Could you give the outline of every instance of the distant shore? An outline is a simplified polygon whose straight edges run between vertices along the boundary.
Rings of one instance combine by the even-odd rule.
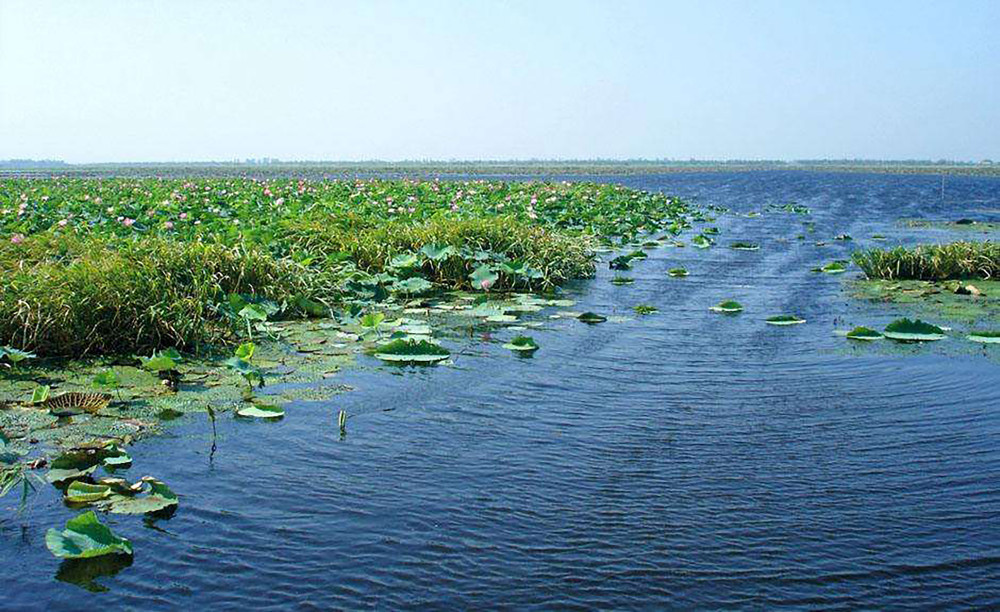
[[[276,160],[236,162],[205,162],[69,164],[61,162],[17,161],[10,162],[0,161],[0,176],[73,176],[77,177],[144,176],[238,176],[279,177],[293,175],[320,178],[328,176],[373,175],[484,175],[491,176],[514,175],[540,176],[579,175],[623,175],[692,172],[796,171],[955,175],[1000,176],[1000,163],[982,163],[913,161],[803,161],[795,162],[773,161],[663,161],[647,160],[625,161],[476,161],[422,162],[414,161],[392,162],[373,161],[363,162],[285,162]]]

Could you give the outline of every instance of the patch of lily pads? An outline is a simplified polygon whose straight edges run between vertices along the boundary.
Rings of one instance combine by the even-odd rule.
[[[710,307],[711,311],[727,314],[733,314],[741,312],[743,309],[743,305],[736,301],[732,300],[726,300]]]
[[[885,329],[883,334],[886,338],[902,342],[921,342],[938,341],[944,339],[946,336],[943,329],[937,326],[918,320],[911,320],[907,318],[903,318],[892,322]]]
[[[806,320],[795,315],[777,315],[766,318],[765,322],[770,325],[779,326],[788,326],[802,324],[806,322]]]

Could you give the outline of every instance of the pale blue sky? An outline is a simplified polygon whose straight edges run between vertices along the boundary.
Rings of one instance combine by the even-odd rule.
[[[968,160],[1000,157],[1000,0],[931,2],[845,1],[480,1],[90,1],[0,0],[0,158],[58,158],[73,162],[114,161],[223,160],[252,157],[335,160],[593,158],[944,158]]]

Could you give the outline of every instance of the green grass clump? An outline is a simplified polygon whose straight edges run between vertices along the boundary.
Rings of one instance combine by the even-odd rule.
[[[975,278],[990,279],[1000,277],[1000,244],[992,242],[969,242],[963,241],[941,245],[920,245],[912,248],[900,247],[889,249],[871,249],[853,254],[853,262],[871,279],[898,280],[941,280]]]
[[[456,254],[441,262],[423,262],[421,272],[428,280],[456,288],[469,288],[468,276],[477,267],[476,254],[482,253],[505,257],[508,261],[520,261],[543,273],[538,286],[550,287],[574,278],[584,278],[594,275],[593,251],[594,243],[588,236],[571,236],[525,222],[510,216],[461,219],[438,217],[414,224],[397,221],[379,222],[351,217],[339,219],[323,213],[289,221],[285,226],[284,236],[294,249],[328,258],[342,253],[363,270],[370,273],[384,272],[394,257],[418,251],[425,245],[444,245],[454,247]],[[512,284],[501,275],[497,289],[508,288]]]
[[[495,292],[550,288],[570,279],[593,276],[595,248],[600,244],[627,245],[643,234],[667,229],[677,235],[698,215],[679,199],[605,184],[480,181],[394,180],[320,180],[228,178],[155,179],[119,178],[100,180],[61,177],[44,179],[0,178],[0,343],[46,356],[143,353],[167,347],[189,348],[236,341],[241,329],[251,334],[252,323],[271,318],[329,314],[329,305],[353,311],[386,300],[397,302],[445,288]],[[246,321],[233,321],[250,303],[232,298],[232,293],[269,300],[266,309],[252,307]]]
[[[222,342],[233,336],[232,324],[217,307],[232,293],[256,295],[279,303],[292,302],[298,296],[316,298],[324,290],[324,279],[287,260],[280,260],[259,247],[171,241],[160,238],[127,240],[44,235],[29,237],[22,244],[0,244],[0,267],[5,281],[0,285],[0,344],[10,344],[47,356],[78,356],[103,353],[137,354],[164,346],[191,348],[200,344]]]

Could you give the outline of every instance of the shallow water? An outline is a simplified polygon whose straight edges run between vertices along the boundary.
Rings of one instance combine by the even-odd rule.
[[[148,527],[133,517],[101,517],[136,545],[134,563],[96,580],[107,592],[90,592],[68,581],[93,568],[61,564],[45,550],[44,531],[72,517],[51,487],[43,490],[20,518],[5,498],[0,509],[0,555],[6,567],[0,609],[157,609],[502,608],[959,608],[1000,606],[1000,366],[979,347],[966,351],[934,347],[854,346],[832,332],[862,324],[880,328],[901,310],[850,300],[842,287],[845,277],[812,274],[810,268],[847,255],[878,231],[898,243],[945,237],[945,232],[898,227],[897,217],[1000,219],[1000,194],[1000,179],[948,177],[942,199],[940,177],[922,176],[756,172],[624,177],[621,183],[745,211],[793,202],[811,207],[811,216],[774,212],[755,218],[720,216],[718,245],[709,250],[660,248],[629,272],[635,284],[615,287],[605,264],[595,279],[567,288],[578,309],[627,316],[639,302],[659,307],[657,314],[593,326],[537,313],[546,329],[530,332],[542,347],[532,359],[518,359],[500,346],[512,333],[479,334],[451,346],[461,352],[453,367],[399,369],[369,361],[339,378],[358,389],[326,403],[294,403],[277,424],[219,419],[218,451],[210,457],[211,431],[204,415],[183,418],[168,435],[134,445],[131,475],[155,474],[182,496],[177,515]],[[764,325],[765,317],[786,312],[805,317],[807,324],[783,328]],[[707,307],[729,297],[745,304],[737,317],[711,313]],[[733,239],[760,242],[756,253],[724,248]],[[339,408],[354,415],[342,440],[335,424]],[[680,265],[692,272],[686,279],[668,278],[665,270]],[[831,241],[840,232],[854,235],[855,242]],[[799,242],[806,220],[816,229]]]

